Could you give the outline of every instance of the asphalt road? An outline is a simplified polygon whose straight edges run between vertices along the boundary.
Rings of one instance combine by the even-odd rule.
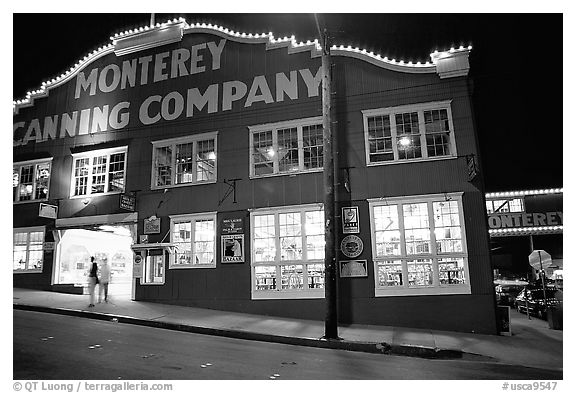
[[[306,347],[219,337],[36,312],[13,310],[13,379],[18,380],[36,379],[113,380],[267,380],[272,378],[287,380],[323,380],[327,379],[370,380],[386,379],[403,380],[517,380],[562,380],[562,372],[499,364],[495,362],[482,362],[463,360],[434,360]]]

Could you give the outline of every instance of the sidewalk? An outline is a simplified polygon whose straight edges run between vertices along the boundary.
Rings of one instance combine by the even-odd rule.
[[[93,308],[88,308],[88,295],[77,295],[13,288],[13,308],[70,315],[177,330],[237,338],[300,345],[432,358],[494,361],[508,364],[555,370],[563,370],[563,331],[549,329],[547,322],[511,311],[512,336],[498,336],[384,326],[356,325],[339,326],[338,333],[342,340],[338,342],[322,340],[325,322],[265,316],[169,305],[131,300],[127,298],[112,298],[109,303],[98,304]]]

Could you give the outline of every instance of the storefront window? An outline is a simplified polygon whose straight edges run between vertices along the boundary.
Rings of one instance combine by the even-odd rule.
[[[193,136],[153,142],[153,173],[152,188],[162,188],[160,187],[194,184],[216,181],[217,133],[210,133]]]
[[[312,118],[260,126],[250,127],[251,161],[251,177],[257,177],[267,175],[293,173],[321,169],[323,165],[323,130],[321,118]]]
[[[364,119],[366,153],[367,163],[372,164],[451,157],[456,156],[450,102],[434,102],[429,103],[363,111]]]
[[[45,161],[43,162],[38,162],[18,163],[13,165],[13,202],[27,201],[46,200],[48,199],[49,184],[51,171],[51,161]]]
[[[467,258],[463,223],[461,193],[416,197],[407,197],[387,198],[385,202],[380,199],[370,200],[373,251],[376,275],[376,296],[444,294],[457,293],[469,293]]]
[[[252,212],[251,219],[253,299],[324,297],[324,216],[320,205],[308,205],[303,207],[291,208],[259,209]]]
[[[124,191],[125,175],[126,147],[122,147],[83,153],[73,154],[74,166],[72,184],[72,196],[85,196]]]
[[[41,272],[43,265],[44,227],[34,227],[32,228],[15,228],[13,231],[13,271],[21,273],[30,272]]]
[[[216,216],[214,212],[209,214],[199,214],[170,216],[171,224],[171,241],[176,246],[175,253],[170,258],[170,268],[191,268],[216,267],[215,248],[216,241],[215,224]]]

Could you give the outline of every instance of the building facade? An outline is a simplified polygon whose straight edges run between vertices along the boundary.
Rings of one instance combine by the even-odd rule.
[[[128,293],[133,299],[288,317],[320,319],[324,316],[324,257],[322,83],[321,52],[317,42],[298,43],[292,38],[275,39],[272,34],[250,35],[219,27],[177,21],[116,35],[110,44],[92,53],[60,77],[49,81],[14,106],[14,286],[76,292],[84,283],[90,255],[110,262],[117,293]],[[403,63],[349,47],[331,47],[333,70],[337,232],[339,249],[338,316],[340,323],[380,324],[496,334],[495,307],[484,194],[476,167],[478,148],[471,107],[468,56],[470,47],[432,53],[429,64]]]
[[[486,206],[492,251],[491,255],[496,277],[505,278],[525,278],[529,280],[536,278],[539,270],[530,266],[529,255],[535,250],[541,250],[551,256],[543,267],[547,278],[556,281],[563,281],[563,188],[558,188],[494,192],[486,194]]]

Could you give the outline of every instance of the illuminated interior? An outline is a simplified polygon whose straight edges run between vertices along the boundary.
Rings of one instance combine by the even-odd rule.
[[[55,284],[72,284],[86,286],[87,278],[90,267],[90,257],[94,256],[100,268],[106,259],[111,271],[111,279],[109,291],[111,295],[129,295],[131,290],[133,252],[130,247],[133,243],[132,233],[136,231],[128,226],[106,225],[101,225],[91,229],[72,229],[62,230],[58,248],[56,264]]]

